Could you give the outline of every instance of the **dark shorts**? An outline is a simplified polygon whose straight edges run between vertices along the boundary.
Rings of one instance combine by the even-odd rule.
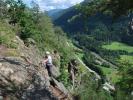
[[[51,69],[52,65],[50,64],[46,64],[46,66],[49,76],[53,75],[52,74]]]

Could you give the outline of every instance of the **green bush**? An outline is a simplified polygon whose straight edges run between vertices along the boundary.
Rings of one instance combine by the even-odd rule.
[[[102,90],[102,88],[97,89],[98,85],[99,85],[98,82],[98,81],[93,80],[92,76],[93,78],[94,76],[89,74],[89,76],[87,73],[83,75],[81,79],[82,79],[81,82],[80,86],[78,88],[77,87],[75,91],[77,96],[78,94],[80,99],[81,100],[113,100],[113,98],[110,94],[105,92],[105,91]]]
[[[5,46],[10,47],[11,46],[12,48],[12,41],[15,37],[15,31],[13,29],[13,27],[12,27],[8,24],[3,21],[0,21],[0,45],[7,45]]]
[[[6,40],[7,41],[9,40],[4,36],[0,36],[0,44],[6,44]]]

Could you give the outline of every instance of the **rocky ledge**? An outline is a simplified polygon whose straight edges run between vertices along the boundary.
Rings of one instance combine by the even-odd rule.
[[[70,98],[67,91],[63,85],[63,84],[59,82],[55,79],[48,76],[47,70],[43,67],[35,65],[29,64],[22,58],[16,57],[1,57],[0,60],[0,93],[1,97],[0,98],[4,100],[59,100],[69,100]]]

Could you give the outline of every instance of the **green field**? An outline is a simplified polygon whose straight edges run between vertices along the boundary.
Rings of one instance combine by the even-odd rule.
[[[116,42],[112,42],[112,43],[107,45],[107,44],[102,46],[102,48],[104,48],[110,50],[121,50],[129,52],[127,53],[132,53],[133,51],[133,47],[125,44],[124,43]],[[106,76],[112,80],[112,82],[114,82],[118,81],[118,80],[120,76],[116,73],[118,72],[113,69],[109,68],[102,67],[101,66],[102,70]],[[120,60],[129,62],[129,63],[133,64],[133,56],[125,55],[120,55]]]
[[[122,61],[126,61],[132,64],[133,64],[133,56],[126,55],[122,55],[120,56]]]
[[[118,71],[116,69],[103,67],[101,65],[100,69],[101,68],[104,74],[105,74],[107,78],[111,80],[111,82],[115,83],[118,82],[118,81],[120,77],[118,74]]]
[[[133,52],[133,47],[131,46],[129,46],[125,44],[118,42],[112,42],[111,44],[107,45],[103,45],[102,47],[106,49],[113,50],[123,50],[128,52],[129,53]]]

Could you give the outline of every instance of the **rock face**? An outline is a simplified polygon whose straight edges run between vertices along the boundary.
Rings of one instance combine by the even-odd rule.
[[[50,77],[49,77],[46,69],[45,68],[33,65],[30,65],[23,60],[22,58],[14,57],[4,57],[0,59],[0,87],[1,93],[0,93],[3,98],[11,98],[9,99],[6,100],[10,100],[12,98],[15,98],[15,100],[57,100],[63,98],[62,100],[65,100],[67,98],[66,100],[68,100],[69,100],[68,96],[68,92],[62,84],[55,79],[53,77],[52,81],[54,84],[54,86],[51,82]],[[60,95],[57,95],[58,94]]]
[[[60,76],[60,74],[59,69],[54,66],[51,68],[51,70],[52,76],[56,78]]]
[[[21,99],[24,100],[55,100],[55,98],[49,90],[50,90],[49,88],[50,84],[48,75],[45,69],[40,68],[36,66],[36,67],[33,65],[29,65],[24,62],[21,58],[7,57],[0,59],[0,85],[1,83],[0,88],[2,96],[3,95],[9,95],[15,97],[19,100]],[[40,71],[43,70],[43,72]]]
[[[55,79],[53,77],[52,79],[50,78],[46,69],[38,64],[40,59],[40,58],[36,50],[32,48],[28,48],[24,46],[23,42],[17,37],[16,40],[19,46],[17,50],[19,53],[20,51],[20,56],[15,57],[13,56],[8,56],[0,55],[0,100],[71,100],[71,97],[67,96],[69,95],[68,92],[62,84]],[[24,58],[25,56],[28,57],[32,58],[30,59],[32,63],[26,62],[28,61]]]

